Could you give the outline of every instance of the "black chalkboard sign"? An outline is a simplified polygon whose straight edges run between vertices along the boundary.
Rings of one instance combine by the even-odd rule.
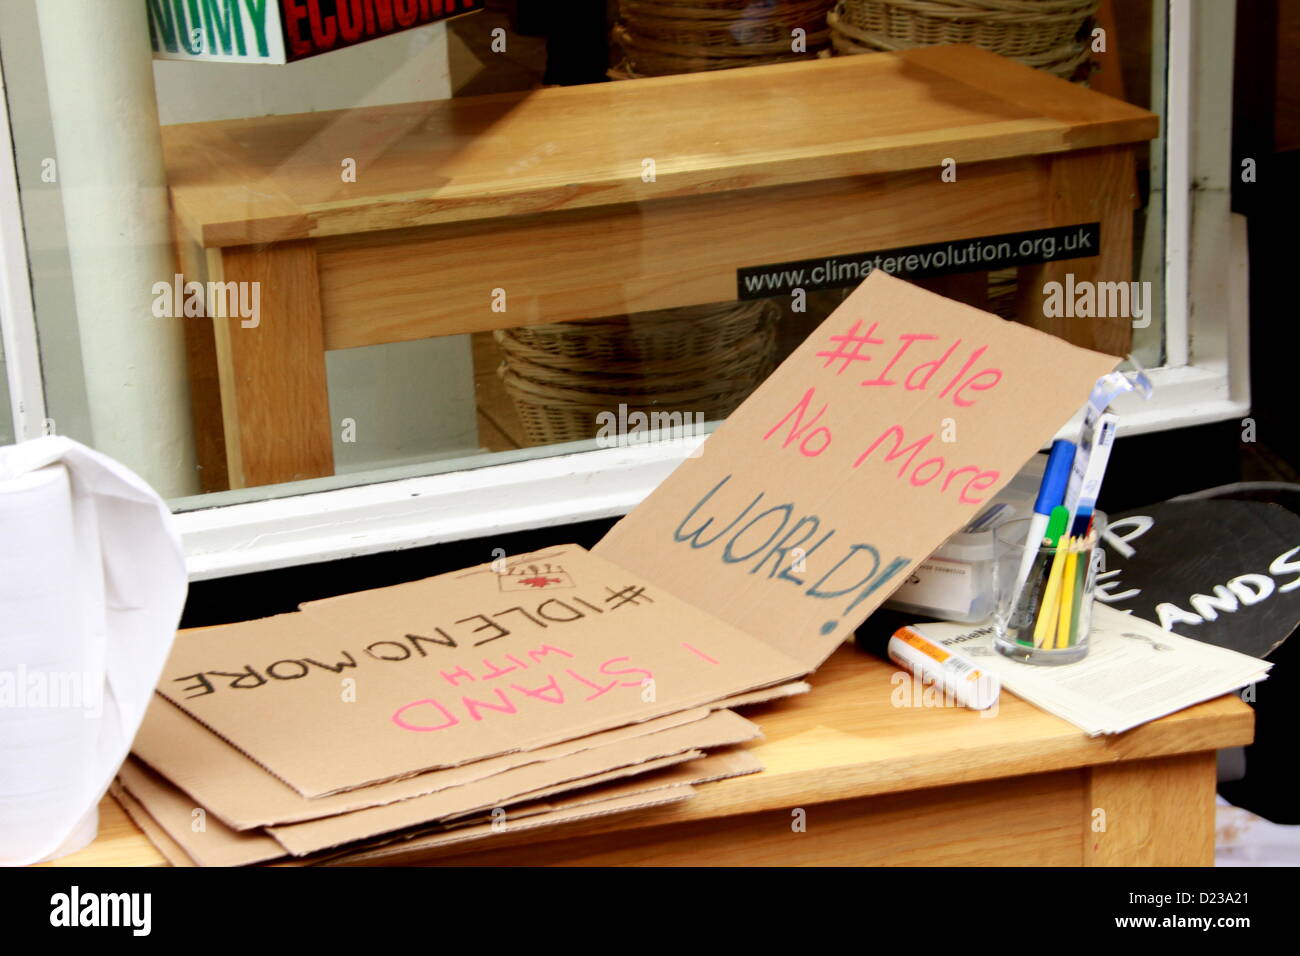
[[[1300,622],[1300,517],[1280,506],[1262,502],[1219,499],[1162,503],[1111,517],[1111,526],[1105,538],[1105,571],[1098,576],[1098,600],[1157,623],[1174,633],[1263,658],[1281,644]]]

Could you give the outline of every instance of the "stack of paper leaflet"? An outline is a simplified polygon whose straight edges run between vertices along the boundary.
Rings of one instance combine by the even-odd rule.
[[[929,637],[977,661],[979,667],[998,676],[1001,686],[1033,704],[1080,727],[1091,736],[1117,734],[1204,701],[1214,699],[1265,679],[1272,665],[1254,657],[1165,631],[1155,624],[1098,602],[1093,611],[1087,658],[1059,668],[1031,665],[1002,656],[993,646],[994,629],[991,624],[976,626],[947,622],[915,625]]]
[[[759,728],[726,708],[803,692],[808,675],[953,531],[963,526],[1074,413],[1093,383],[1118,361],[875,273],[858,288],[714,434],[590,552],[571,544],[430,579],[305,604],[292,614],[180,634],[118,788],[128,809],[175,862],[226,865],[293,857],[358,860],[447,846],[492,845],[491,837],[688,799],[693,784],[756,771],[760,764],[740,746],[759,737]],[[960,440],[943,444],[937,433],[946,427]]]

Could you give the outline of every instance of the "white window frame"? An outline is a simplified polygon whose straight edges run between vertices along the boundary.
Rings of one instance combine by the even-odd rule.
[[[11,129],[6,109],[0,128],[0,346],[3,350],[15,441],[27,440],[43,435],[45,418],[45,395],[42,377],[31,285],[31,279],[23,226]],[[0,70],[0,103],[7,104],[8,92]]]
[[[588,451],[177,513],[192,581],[519,531],[620,515],[635,507],[703,438]],[[1123,398],[1122,434],[1131,435],[1243,417],[1249,414],[1247,276],[1244,223],[1229,213],[1232,61],[1235,3],[1169,0],[1165,127],[1166,189],[1164,286],[1166,366],[1150,371],[1156,393],[1149,402]],[[45,415],[44,396],[10,132],[6,120],[0,134],[0,308],[16,437],[21,441],[42,434]]]

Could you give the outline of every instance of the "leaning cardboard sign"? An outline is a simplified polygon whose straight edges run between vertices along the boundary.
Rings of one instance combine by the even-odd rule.
[[[172,746],[183,749],[199,725],[224,740],[230,765],[278,778],[265,807],[224,799],[223,815],[240,827],[301,820],[269,828],[279,843],[297,854],[438,821],[605,775],[627,773],[695,747],[722,746],[745,737],[699,737],[712,724],[695,713],[672,730],[595,737],[750,695],[774,696],[819,665],[953,529],[960,528],[1075,411],[1097,377],[1115,367],[1116,358],[1087,351],[877,273],[868,278],[708,440],[590,552],[570,544],[421,581],[309,603],[295,613],[180,635],[158,689],[189,721]],[[152,739],[145,757],[152,768],[193,795],[213,789],[161,736]]]

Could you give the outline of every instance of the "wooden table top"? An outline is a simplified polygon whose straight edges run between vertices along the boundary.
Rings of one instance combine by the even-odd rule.
[[[765,738],[749,747],[767,767],[760,773],[699,786],[694,796],[682,803],[568,825],[550,832],[567,837],[718,818],[733,815],[1100,764],[1219,749],[1247,744],[1253,739],[1254,713],[1240,698],[1229,695],[1184,710],[1121,735],[1090,738],[1074,726],[1004,692],[993,717],[960,707],[894,707],[899,685],[891,679],[899,670],[890,663],[845,645],[810,678],[814,689],[806,695],[741,711],[762,728]],[[110,796],[101,805],[100,835],[92,846],[52,864],[70,866],[162,865],[166,862]],[[539,842],[548,838],[547,830],[483,840],[474,848],[493,849],[512,841]],[[453,849],[458,855],[472,850],[464,844]]]
[[[167,126],[162,131],[169,186],[178,221],[205,248],[326,236],[634,202],[933,167],[938,181],[941,161],[977,162],[1141,141],[1155,136],[1159,119],[1150,112],[969,46],[946,46],[607,83],[388,106]],[[654,160],[654,181],[643,181],[644,160]],[[346,162],[355,163],[355,182],[344,181]]]

